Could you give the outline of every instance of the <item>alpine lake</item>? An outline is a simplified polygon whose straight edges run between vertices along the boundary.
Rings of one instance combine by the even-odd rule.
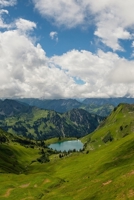
[[[72,150],[72,152],[75,148],[76,151],[81,151],[79,150],[83,149],[83,143],[79,140],[70,140],[72,141],[67,141],[59,142],[49,145],[49,148],[52,148],[53,150],[62,151],[60,152],[67,151]]]

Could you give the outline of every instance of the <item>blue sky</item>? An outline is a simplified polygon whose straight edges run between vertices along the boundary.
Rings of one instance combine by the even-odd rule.
[[[134,16],[133,12],[134,4],[133,0],[129,0],[125,3],[120,0],[101,0],[97,2],[90,0],[56,0],[52,1],[48,0],[0,0],[0,86],[0,98],[29,97],[53,99],[54,98],[76,98],[99,97],[116,97],[129,96],[134,97]]]

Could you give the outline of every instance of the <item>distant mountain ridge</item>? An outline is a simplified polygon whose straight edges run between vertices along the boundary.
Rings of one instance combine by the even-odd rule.
[[[121,103],[123,103],[134,104],[134,98],[119,97],[115,98],[86,98],[82,103],[87,105],[89,104],[100,105],[100,106],[105,104],[109,104],[114,106],[115,107],[119,105]]]
[[[81,106],[81,103],[74,99],[56,99],[50,100],[31,98],[23,98],[21,99],[15,99],[18,101],[24,103],[26,103],[31,106],[35,106],[39,108],[51,110],[53,110],[57,112],[63,113],[73,109],[73,108],[77,108]]]
[[[43,99],[27,98],[15,99],[18,101],[24,103],[26,103],[31,106],[35,106],[41,108],[51,110],[62,113],[69,111],[75,108],[81,108],[89,112],[90,113],[99,115],[104,117],[109,115],[116,106],[121,103],[127,103],[131,104],[134,103],[134,98],[130,98],[123,97],[119,98],[87,98],[80,102],[75,99],[61,99],[51,100]]]
[[[6,100],[1,101],[3,100],[0,100],[0,118],[4,118],[4,117],[16,115],[22,113],[30,112],[32,108],[27,104],[23,105],[23,104],[16,101],[15,100],[5,99]]]

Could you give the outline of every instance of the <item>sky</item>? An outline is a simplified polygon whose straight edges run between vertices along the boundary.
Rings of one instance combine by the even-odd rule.
[[[125,1],[119,0],[55,0],[0,0],[0,98],[37,98],[50,99],[73,98],[90,98],[94,97],[98,98],[121,97],[134,97],[134,7],[134,0],[129,0]]]

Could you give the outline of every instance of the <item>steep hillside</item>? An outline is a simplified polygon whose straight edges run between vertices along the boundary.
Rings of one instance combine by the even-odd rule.
[[[83,132],[88,133],[89,133],[93,132],[104,119],[105,118],[92,114],[91,114],[86,111],[82,109],[74,109],[62,115],[66,117],[65,118],[69,119],[74,125],[74,126],[78,127],[79,130],[80,128],[81,134],[82,135],[85,133]]]
[[[1,127],[6,131],[27,137],[31,138],[32,139],[46,139],[56,137],[81,137],[91,132],[96,129],[99,124],[103,119],[103,117],[98,117],[94,115],[89,114],[87,111],[79,109],[81,110],[75,110],[75,109],[70,112],[71,114],[71,118],[69,113],[63,114],[58,113],[54,111],[44,110],[42,110],[38,108],[32,108],[31,112],[20,114],[16,116],[8,117],[7,116],[4,120],[0,120],[0,127]],[[81,123],[76,123],[76,121],[80,121],[81,119],[85,119],[80,122]]]
[[[115,108],[113,112],[104,120],[95,132],[94,132],[89,136],[85,137],[86,140],[89,141],[89,145],[91,148],[98,147],[105,144],[107,145],[110,142],[118,140],[121,138],[125,137],[130,134],[134,132],[134,104],[130,105],[131,104],[119,104],[119,106]]]
[[[0,173],[16,173],[14,174],[26,173],[26,171],[31,164],[37,162],[37,163],[41,163],[48,162],[49,160],[49,154],[50,156],[53,152],[52,150],[48,149],[44,142],[42,141],[38,141],[30,140],[21,136],[14,135],[4,131],[1,128],[0,131]]]
[[[81,108],[89,112],[90,113],[105,117],[107,116],[113,111],[114,107],[113,105],[108,104],[98,105],[94,103],[90,104],[86,104],[88,105],[83,104],[80,108]]]
[[[32,108],[30,106],[21,104],[22,103],[19,103],[16,101],[8,99],[7,99],[3,101],[1,99],[0,102],[0,119],[4,119],[4,117],[6,117],[16,115],[22,113],[20,114],[24,113],[28,113],[30,112]]]

